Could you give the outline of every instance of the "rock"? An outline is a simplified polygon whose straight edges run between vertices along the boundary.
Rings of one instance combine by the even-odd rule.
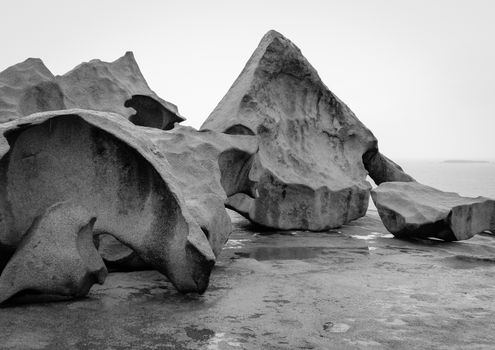
[[[14,255],[7,264],[0,277],[0,304],[19,292],[27,290],[46,294],[73,297],[80,297],[86,295],[94,283],[102,284],[107,274],[105,266],[93,243],[93,226],[96,220],[87,210],[79,206],[66,203],[57,203],[47,209],[43,215],[35,219],[23,237]]]
[[[416,182],[387,182],[381,184],[371,192],[373,201],[386,228],[395,236],[401,238],[423,238],[432,237],[450,241],[463,240],[468,239],[481,232],[495,229],[495,200],[483,197],[471,198],[463,197],[453,192],[444,192]]]
[[[256,223],[269,227],[285,229],[323,230],[336,227],[365,215],[368,205],[370,185],[366,180],[367,172],[363,164],[363,156],[368,151],[376,148],[376,140],[372,133],[360,122],[351,110],[324,85],[316,71],[304,57],[296,46],[280,34],[271,30],[264,37],[233,85],[202,126],[200,130],[212,130],[229,134],[244,135],[256,135],[259,140],[259,150],[251,163],[251,167],[239,181],[247,185],[242,195],[228,199],[227,204]]]
[[[77,108],[118,113],[129,119],[135,124],[163,129],[172,129],[175,122],[181,122],[185,119],[179,115],[177,107],[173,104],[160,98],[150,89],[137,64],[132,52],[127,52],[124,56],[113,62],[105,62],[95,59],[79,65],[69,72],[61,76],[55,77],[64,92],[67,108]]]
[[[130,248],[146,263],[167,276],[180,292],[202,292],[206,289],[215,257],[205,234],[190,212],[178,180],[165,156],[150,138],[149,133],[167,133],[157,129],[138,127],[119,115],[102,112],[79,110],[67,110],[34,114],[8,123],[0,124],[0,175],[0,214],[3,219],[0,223],[0,244],[9,247],[17,247],[34,219],[55,203],[68,200],[87,208],[98,218],[94,228],[95,234],[108,233]]]
[[[176,122],[181,122],[185,119],[180,115],[175,105],[158,97],[148,86],[131,52],[127,52],[124,56],[113,62],[104,62],[96,60],[81,64],[62,76],[55,77],[39,59],[30,59],[11,67],[0,73],[0,122],[12,120],[38,112],[75,108],[79,108],[118,113],[129,119],[135,124],[163,129],[171,129]]]
[[[208,238],[213,253],[217,257],[232,231],[230,219],[224,206],[228,194],[244,191],[245,185],[237,181],[249,166],[252,156],[256,153],[258,146],[256,138],[252,136],[235,136],[208,131],[199,132],[193,128],[178,125],[173,130],[167,131],[148,129],[144,130],[146,136],[157,148],[159,154],[165,158],[170,165],[170,171],[182,193],[190,213]],[[127,255],[115,246],[111,249],[104,241],[100,248],[107,250],[107,254],[102,256],[109,256],[108,251],[113,251],[111,260],[115,262],[118,257],[119,265],[125,268],[128,264],[127,260],[133,259],[133,253],[129,250]],[[139,268],[145,268],[142,264]]]
[[[127,271],[150,270],[154,269],[150,265],[145,263],[138,255],[135,251],[118,241],[116,238],[109,234],[100,234],[94,237],[98,248],[98,252],[111,272],[114,271]]]
[[[40,59],[29,58],[25,61],[10,67],[0,73],[0,123],[15,119],[32,113],[51,110],[64,109],[65,107],[63,94],[53,75],[47,68]]]
[[[404,172],[402,168],[397,164],[379,152],[377,147],[365,153],[363,157],[363,161],[364,165],[370,176],[377,185],[379,185],[384,182],[408,182],[415,181],[411,176]]]

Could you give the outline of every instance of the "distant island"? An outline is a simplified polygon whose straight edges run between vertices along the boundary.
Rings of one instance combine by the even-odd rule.
[[[451,160],[446,160],[442,162],[444,163],[489,163],[489,161],[481,160],[458,160],[455,159]]]

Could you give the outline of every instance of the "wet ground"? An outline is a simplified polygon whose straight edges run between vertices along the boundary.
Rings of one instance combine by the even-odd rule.
[[[482,234],[466,242],[446,243],[435,241],[406,241],[395,239],[383,227],[375,211],[370,211],[368,216],[336,230],[322,233],[300,232],[260,232],[234,213],[235,229],[212,275],[209,290],[203,295],[179,295],[163,276],[153,271],[110,274],[104,286],[94,286],[89,297],[76,301],[25,305],[0,308],[0,348],[5,349],[404,349],[495,349],[495,236]]]

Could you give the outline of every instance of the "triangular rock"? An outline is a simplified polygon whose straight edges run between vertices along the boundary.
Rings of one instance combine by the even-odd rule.
[[[260,145],[246,180],[251,184],[250,191],[236,195],[227,201],[227,205],[249,217],[254,222],[266,226],[284,229],[298,229],[321,230],[336,227],[365,215],[368,204],[370,185],[366,180],[367,172],[363,163],[363,155],[368,154],[370,159],[377,154],[377,139],[357,118],[352,111],[327,88],[316,71],[293,43],[277,32],[271,31],[265,35],[234,84],[202,126],[202,130],[212,130],[233,134],[253,134],[258,136]]]

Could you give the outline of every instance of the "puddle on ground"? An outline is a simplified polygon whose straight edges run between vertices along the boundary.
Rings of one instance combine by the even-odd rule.
[[[224,349],[226,345],[227,346],[237,348],[241,348],[242,344],[240,342],[233,338],[226,335],[226,333],[220,332],[218,332],[210,339],[207,345],[206,349],[211,350],[217,350]]]
[[[335,256],[350,253],[363,255],[367,255],[369,253],[367,248],[358,249],[360,248],[353,249],[326,247],[299,247],[284,246],[280,247],[257,247],[253,248],[248,251],[241,251],[233,253],[240,258],[251,258],[259,261],[272,260],[303,260],[316,258],[320,256],[325,256],[330,255]]]
[[[233,249],[242,248],[247,242],[251,242],[253,240],[249,239],[231,239],[233,238],[229,239],[223,248],[224,249]]]
[[[363,240],[370,241],[374,240],[378,238],[394,238],[393,234],[388,233],[372,232],[367,235],[351,235],[350,237]]]
[[[187,326],[189,327],[185,327],[185,331],[188,337],[196,341],[207,341],[213,337],[214,337],[215,333],[215,332],[209,329],[202,329],[191,326]]]
[[[450,267],[454,269],[470,269],[478,267],[487,267],[491,266],[495,267],[495,258],[487,257],[480,257],[464,255],[455,255],[441,259]]]

